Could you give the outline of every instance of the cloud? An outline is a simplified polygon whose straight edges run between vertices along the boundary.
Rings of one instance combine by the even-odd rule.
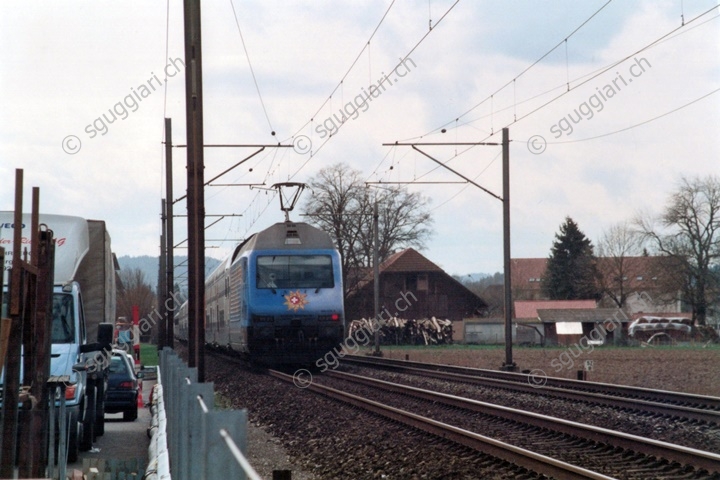
[[[676,2],[645,2],[608,6],[564,45],[517,79],[513,79],[592,14],[602,3],[555,2],[494,4],[461,3],[438,25],[439,18],[454,2],[412,3],[395,4],[368,46],[367,41],[387,7],[385,1],[328,3],[234,2],[265,109],[260,102],[230,5],[203,4],[203,84],[206,143],[277,143],[299,133],[311,137],[315,155],[311,160],[288,149],[268,149],[220,179],[217,183],[270,184],[281,181],[305,181],[322,167],[342,161],[359,169],[372,181],[456,181],[460,179],[410,149],[383,147],[381,143],[413,138],[419,141],[476,142],[510,124],[513,256],[547,256],[556,229],[568,214],[594,239],[605,227],[632,216],[636,209],[659,209],[681,175],[713,173],[720,141],[706,129],[719,123],[720,97],[714,96],[652,123],[614,135],[573,143],[552,142],[593,138],[649,120],[717,88],[720,59],[717,42],[718,18],[699,26],[691,25],[641,55],[653,66],[603,105],[603,110],[575,125],[573,133],[556,140],[550,128],[627,69],[632,59],[568,92],[567,88],[681,24]],[[131,2],[120,5],[73,2],[39,7],[22,2],[5,2],[0,20],[0,37],[8,47],[1,52],[3,114],[0,118],[0,172],[7,182],[0,194],[2,208],[11,209],[13,168],[25,168],[26,186],[40,185],[43,211],[106,219],[118,255],[158,254],[160,198],[164,193],[163,116],[173,118],[173,143],[185,144],[184,76],[178,75],[145,98],[126,118],[107,125],[107,133],[90,138],[86,128],[163,70],[168,56],[184,58],[182,6],[171,4],[168,55],[165,51],[165,5]],[[451,184],[408,186],[431,196],[437,233],[423,253],[452,272],[501,270],[502,266],[501,203],[473,186]],[[263,190],[238,186],[206,188],[207,214],[244,213],[208,228],[205,237],[228,240],[208,243],[210,255],[220,257],[229,252],[237,239],[282,219],[277,200]],[[332,139],[320,139],[316,127],[393,68],[427,32],[430,19],[434,29],[410,55],[417,67],[386,90],[357,119],[346,122]],[[494,192],[501,193],[501,164],[496,147],[431,147],[427,151]],[[205,149],[206,181],[252,153],[255,149]],[[174,148],[174,197],[185,194],[185,150]],[[523,142],[540,133],[550,142],[543,155],[531,155]],[[60,142],[70,133],[79,137],[83,147],[75,156],[63,153]],[[686,22],[713,4],[700,2],[683,6]],[[329,96],[364,45],[368,47],[330,100]],[[176,241],[184,239],[184,219],[177,218]],[[486,99],[478,108],[455,122],[459,115]],[[176,213],[185,214],[185,202],[176,203]],[[433,131],[446,123],[447,133]]]

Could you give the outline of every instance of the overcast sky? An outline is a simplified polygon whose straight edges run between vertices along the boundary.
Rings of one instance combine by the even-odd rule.
[[[343,161],[362,172],[369,182],[457,182],[463,180],[408,147],[383,147],[389,142],[499,142],[502,127],[510,128],[512,257],[546,257],[560,225],[569,215],[594,242],[614,223],[630,219],[640,211],[659,213],[682,176],[718,174],[720,107],[720,21],[716,2],[700,0],[646,1],[606,1],[399,1],[389,9],[390,1],[233,1],[202,2],[205,144],[297,144],[300,148],[267,149],[222,178],[217,183],[270,184],[284,181],[305,182],[323,168]],[[41,211],[106,220],[117,256],[159,254],[159,210],[164,191],[163,117],[173,118],[173,143],[186,144],[182,2],[68,2],[3,2],[0,8],[0,93],[3,107],[0,116],[0,209],[13,209],[14,168],[25,169],[25,207],[29,212],[31,187],[40,186]],[[502,271],[502,203],[473,185],[452,183],[406,185],[430,197],[435,233],[422,253],[451,274]],[[222,220],[207,230],[208,255],[222,259],[238,240],[283,218],[274,194],[243,186],[206,188],[206,213],[244,215]],[[497,147],[428,146],[420,148],[497,195],[502,195],[501,149]],[[254,152],[253,148],[205,150],[205,179],[209,179]],[[184,149],[174,148],[175,198],[185,193]],[[178,243],[187,236],[183,219],[177,219],[175,237]],[[176,214],[186,214],[183,201],[176,203]],[[349,118],[340,125],[341,108]]]

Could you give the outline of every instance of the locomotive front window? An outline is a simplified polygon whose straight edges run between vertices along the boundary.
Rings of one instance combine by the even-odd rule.
[[[331,257],[327,255],[268,255],[257,257],[257,271],[256,284],[258,289],[325,288],[334,288],[334,283]]]

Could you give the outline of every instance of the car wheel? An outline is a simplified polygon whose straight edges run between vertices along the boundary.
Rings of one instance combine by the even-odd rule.
[[[73,421],[71,421],[70,428],[72,429],[69,436],[69,440],[67,446],[67,463],[73,463],[77,461],[79,456],[79,440],[82,434],[82,424],[74,416],[70,416]]]
[[[98,405],[96,409],[95,433],[95,436],[98,437],[104,435],[104,422],[105,424],[104,415],[104,402]]]
[[[84,418],[82,422],[82,435],[79,447],[80,451],[87,451],[91,450],[94,438],[95,412],[94,405],[91,405],[92,408],[85,411]]]
[[[124,411],[123,414],[123,420],[126,421],[133,421],[137,419],[138,415],[138,409],[136,404],[133,409]]]

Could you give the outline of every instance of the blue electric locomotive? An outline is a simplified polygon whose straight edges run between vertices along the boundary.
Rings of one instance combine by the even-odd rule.
[[[206,279],[206,293],[205,339],[208,344],[242,353],[255,362],[271,364],[292,363],[312,364],[344,340],[345,324],[340,256],[330,236],[326,233],[308,224],[286,221],[272,226],[251,236],[237,247]],[[180,309],[178,331],[180,338],[187,339],[187,314]]]

